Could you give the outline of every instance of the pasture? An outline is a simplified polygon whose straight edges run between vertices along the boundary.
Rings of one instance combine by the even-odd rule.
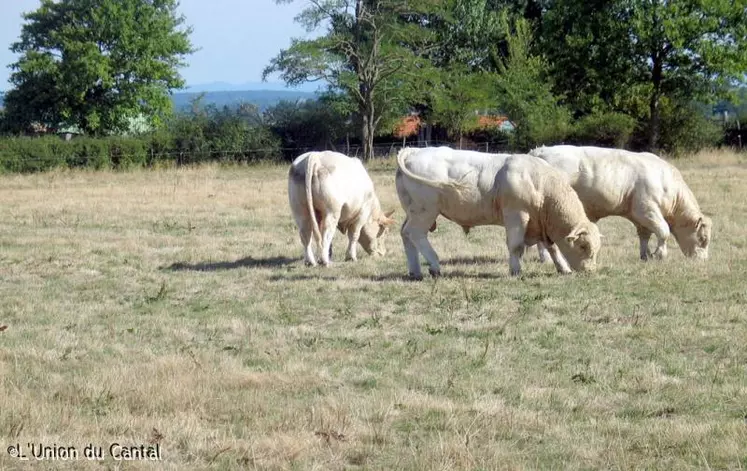
[[[746,469],[747,457],[747,157],[719,151],[675,161],[715,228],[708,262],[687,261],[671,239],[669,258],[662,262],[639,262],[636,230],[625,220],[610,217],[599,222],[604,236],[597,274],[558,276],[551,263],[540,265],[535,250],[525,255],[522,278],[509,278],[504,232],[502,227],[477,227],[466,238],[459,227],[442,219],[430,239],[443,261],[443,278],[409,282],[399,231],[403,215],[394,188],[394,160],[368,165],[384,209],[396,208],[397,227],[386,238],[387,256],[378,260],[361,253],[358,263],[343,262],[346,237],[336,234],[332,267],[304,267],[301,246],[287,203],[287,166],[225,167],[216,166],[124,172],[74,171],[0,177],[0,330],[0,394],[0,469],[427,469],[431,470],[546,469]],[[6,445],[36,443],[82,448],[89,443],[104,447],[115,442],[134,445],[160,444],[161,462],[129,461],[19,461],[6,454]]]

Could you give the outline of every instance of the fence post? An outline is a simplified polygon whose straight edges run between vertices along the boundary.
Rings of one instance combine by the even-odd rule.
[[[485,152],[488,153],[489,151],[489,142],[486,142],[485,145]]]

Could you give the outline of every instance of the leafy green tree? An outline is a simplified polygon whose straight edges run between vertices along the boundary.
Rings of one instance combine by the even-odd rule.
[[[5,110],[2,108],[0,108],[0,137],[8,132],[9,124],[6,114]]]
[[[433,89],[431,96],[431,117],[435,124],[439,124],[447,130],[451,136],[457,139],[461,148],[463,135],[467,132],[476,128],[478,121],[477,111],[486,108],[494,108],[495,100],[492,93],[494,91],[496,78],[492,75],[484,72],[477,72],[471,73],[463,68],[456,65],[442,71],[440,83]]]
[[[747,4],[743,1],[703,0],[682,0],[676,1],[647,0],[636,2],[631,23],[631,36],[636,39],[633,45],[634,58],[641,81],[648,84],[649,112],[648,147],[655,150],[658,146],[659,140],[662,97],[709,100],[727,93],[733,83],[744,83],[747,69]]]
[[[640,90],[632,90],[633,83],[630,40],[627,36],[630,12],[623,0],[561,0],[555,2],[542,17],[540,25],[536,30],[536,46],[547,58],[556,91],[567,97],[566,102],[576,117],[592,114],[606,113],[621,103],[622,94],[627,93],[632,98],[640,95]],[[633,104],[628,100],[623,101],[628,104]]]
[[[178,72],[184,57],[194,51],[188,38],[192,28],[184,28],[184,17],[177,13],[178,0],[42,0],[39,9],[24,15],[25,21],[19,41],[10,46],[12,51],[22,55],[12,67],[11,83],[15,86],[5,95],[8,116],[19,131],[33,122],[55,125],[62,123],[79,126],[87,134],[104,134],[125,130],[129,119],[142,113],[155,125],[171,108],[169,90],[185,86]]]
[[[508,56],[499,63],[499,71],[497,82],[499,104],[517,126],[513,137],[515,147],[525,151],[539,144],[550,144],[563,140],[570,131],[570,112],[559,101],[552,91],[552,84],[548,77],[549,67],[545,58],[531,54],[532,31],[529,21],[523,18],[515,20],[513,31],[507,35]],[[502,14],[502,21],[505,30],[510,30],[508,15]]]
[[[727,94],[735,84],[744,83],[747,66],[747,8],[744,1],[700,0],[558,0],[551,5],[542,17],[542,45],[553,68],[559,91],[571,98],[577,111],[583,113],[598,111],[600,102],[617,111],[625,111],[646,122],[647,146],[651,149],[659,148],[660,126],[663,99],[685,103],[695,100],[709,101]]]
[[[498,11],[490,0],[447,0],[446,12],[440,22],[430,22],[428,26],[436,30],[438,45],[429,56],[436,67],[447,67],[453,64],[459,64],[468,68],[473,71],[495,71],[501,55],[501,47],[505,42],[505,33],[501,26]]]
[[[333,89],[345,92],[356,105],[364,149],[363,156],[366,160],[373,156],[373,139],[387,113],[405,109],[412,95],[417,92],[417,75],[428,67],[419,58],[417,51],[425,42],[419,40],[424,30],[418,22],[405,20],[409,18],[419,18],[440,2],[433,0],[414,0],[406,2],[399,0],[314,0],[296,19],[311,32],[326,24],[328,28],[327,34],[312,40],[293,40],[289,48],[280,52],[263,71],[264,78],[277,72],[286,83],[295,84],[312,81],[326,81]],[[277,3],[289,3],[294,0],[276,0]]]

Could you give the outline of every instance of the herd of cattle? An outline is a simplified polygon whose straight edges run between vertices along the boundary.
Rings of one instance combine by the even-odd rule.
[[[595,222],[606,216],[622,216],[634,223],[640,240],[640,259],[666,257],[668,237],[673,235],[685,256],[707,259],[712,223],[701,211],[695,197],[675,167],[653,154],[614,149],[562,145],[534,149],[528,154],[491,154],[440,147],[434,148],[404,148],[397,154],[396,191],[406,215],[401,232],[410,278],[422,279],[419,254],[426,258],[431,276],[440,276],[439,258],[428,240],[428,233],[436,230],[436,219],[440,215],[460,225],[467,234],[474,225],[501,225],[505,227],[511,275],[521,274],[520,260],[526,248],[537,243],[541,260],[549,255],[560,273],[595,270],[602,237]],[[308,152],[295,159],[289,171],[289,203],[300,234],[306,264],[317,265],[313,246],[319,245],[321,264],[329,265],[335,227],[348,236],[347,260],[355,260],[358,242],[368,254],[385,255],[382,237],[395,222],[391,217],[394,210],[385,213],[375,192],[373,183],[360,160],[334,152]],[[651,234],[656,236],[656,247],[652,253],[648,247]]]

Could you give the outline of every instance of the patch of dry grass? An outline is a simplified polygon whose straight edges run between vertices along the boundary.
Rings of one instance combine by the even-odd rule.
[[[297,233],[287,205],[285,167],[207,167],[123,173],[66,172],[0,177],[0,300],[0,362],[0,434],[3,446],[33,442],[69,446],[160,443],[164,460],[159,463],[105,461],[107,467],[120,469],[632,469],[742,469],[747,467],[747,235],[747,167],[743,155],[710,152],[677,162],[705,212],[714,215],[714,242],[708,263],[686,261],[672,241],[669,259],[661,263],[639,263],[635,231],[629,222],[612,218],[600,221],[605,240],[598,274],[557,277],[551,265],[538,265],[535,252],[528,254],[522,279],[509,279],[503,228],[476,228],[467,238],[456,225],[444,221],[430,239],[444,262],[443,279],[413,283],[402,280],[407,266],[396,229],[388,238],[388,257],[343,263],[344,237],[335,236],[335,263],[329,269],[303,267]],[[392,161],[370,165],[384,207],[398,207]],[[97,462],[19,462],[0,452],[0,469],[101,469]]]

